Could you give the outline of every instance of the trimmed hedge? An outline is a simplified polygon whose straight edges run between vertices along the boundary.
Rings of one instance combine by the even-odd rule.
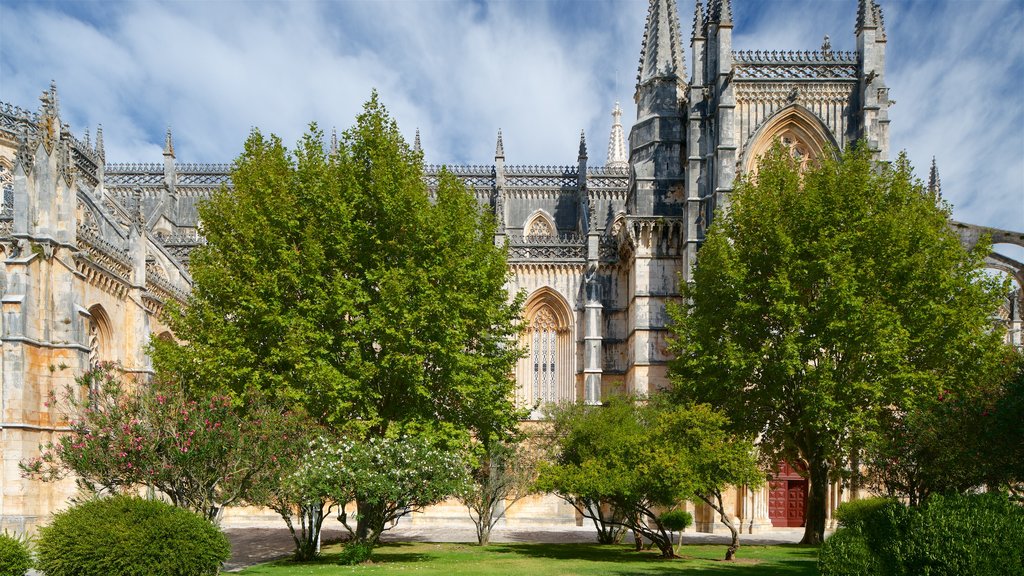
[[[54,515],[52,523],[40,529],[37,547],[37,567],[48,576],[197,576],[216,575],[222,563],[228,559],[231,550],[226,537],[210,522],[191,512],[162,502],[126,496],[91,500]]]
[[[1024,508],[1010,501],[1004,494],[989,493],[964,495],[932,496],[919,507],[909,508],[891,500],[859,506],[847,511],[843,526],[823,545],[819,555],[819,570],[823,576],[999,576],[1024,574]]]
[[[0,535],[0,576],[24,576],[28,570],[32,567],[32,561],[30,553],[24,541],[18,538],[10,536],[6,532]]]
[[[373,550],[373,545],[367,542],[358,540],[352,540],[344,545],[338,557],[338,564],[343,565],[355,565],[363,563],[371,557]]]

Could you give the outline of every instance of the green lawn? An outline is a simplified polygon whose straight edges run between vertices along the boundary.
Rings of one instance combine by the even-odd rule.
[[[335,565],[338,546],[326,547],[323,560],[313,563],[295,563],[283,561],[251,567],[240,573],[249,576],[286,576],[309,575],[325,576],[356,574],[489,575],[535,576],[608,575],[612,576],[677,574],[681,575],[702,574],[765,576],[781,576],[816,575],[817,548],[794,545],[742,546],[736,562],[724,562],[725,545],[683,546],[682,558],[662,561],[655,552],[635,552],[628,546],[603,546],[595,544],[499,544],[483,547],[467,544],[397,543],[384,545],[376,549],[369,563],[356,566]]]

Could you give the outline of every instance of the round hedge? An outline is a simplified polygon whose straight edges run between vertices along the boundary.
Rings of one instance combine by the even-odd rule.
[[[32,567],[31,556],[25,544],[20,540],[6,534],[0,534],[0,576],[24,576],[28,569]]]
[[[228,559],[230,552],[228,541],[218,528],[198,515],[162,502],[126,496],[116,496],[88,501],[55,515],[49,525],[40,529],[37,547],[37,567],[48,576],[201,576],[217,574],[222,563]]]

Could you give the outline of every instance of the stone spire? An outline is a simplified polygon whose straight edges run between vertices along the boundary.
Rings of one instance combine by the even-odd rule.
[[[172,131],[169,125],[166,132],[165,140],[165,144],[163,152],[163,156],[168,156],[174,159],[175,153],[173,144]]]
[[[101,161],[105,160],[105,154],[103,138],[103,131],[102,124],[98,124],[96,132],[95,145],[95,150]]]
[[[708,7],[708,20],[713,23],[717,24],[719,27],[732,26],[732,12],[730,0],[710,0]]]
[[[500,158],[503,160],[505,157],[503,146],[502,133],[500,127],[498,130],[495,157],[496,159]]]
[[[874,29],[877,27],[876,16],[878,12],[873,0],[859,0],[858,5],[858,9],[855,33],[859,34],[866,29]]]
[[[413,149],[415,152],[422,153],[421,141],[419,128],[417,128],[415,132],[414,142],[413,145]]]
[[[941,189],[941,184],[938,171],[935,157],[933,155],[927,188],[928,192],[937,199],[942,198]]]
[[[587,159],[587,147],[585,137],[585,131],[581,130],[579,147],[578,154],[578,158],[583,160]]]
[[[704,19],[703,8],[701,0],[695,0],[695,8],[692,32],[691,35],[691,40],[705,37],[704,36]]]
[[[886,42],[886,36],[884,23],[881,6],[872,1],[872,7],[874,19],[877,27],[876,42]]]
[[[626,168],[628,165],[628,159],[625,144],[624,131],[621,122],[622,111],[619,102],[616,102],[612,113],[613,123],[609,140],[607,157],[606,162],[606,167],[611,168]]]
[[[338,150],[338,143],[336,127],[332,127],[332,131],[331,136],[329,152],[332,155],[336,154]]]
[[[644,34],[637,80],[639,87],[659,78],[683,77],[685,71],[680,53],[677,6],[675,0],[650,0]]]

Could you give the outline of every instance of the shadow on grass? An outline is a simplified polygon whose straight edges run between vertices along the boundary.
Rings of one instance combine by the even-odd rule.
[[[582,561],[618,564],[633,564],[619,570],[612,568],[605,573],[610,575],[623,576],[635,574],[705,574],[712,565],[716,574],[743,576],[813,576],[817,574],[817,548],[792,544],[776,545],[769,547],[759,547],[753,555],[744,555],[741,547],[739,558],[733,562],[724,562],[725,546],[683,546],[681,557],[666,560],[656,551],[635,551],[631,546],[587,544],[530,544],[508,543],[491,545],[485,548],[488,552],[500,554],[505,553],[527,557],[566,561]],[[772,553],[770,549],[786,549],[784,554]],[[642,573],[635,566],[643,563]],[[719,547],[722,555],[717,555]]]

